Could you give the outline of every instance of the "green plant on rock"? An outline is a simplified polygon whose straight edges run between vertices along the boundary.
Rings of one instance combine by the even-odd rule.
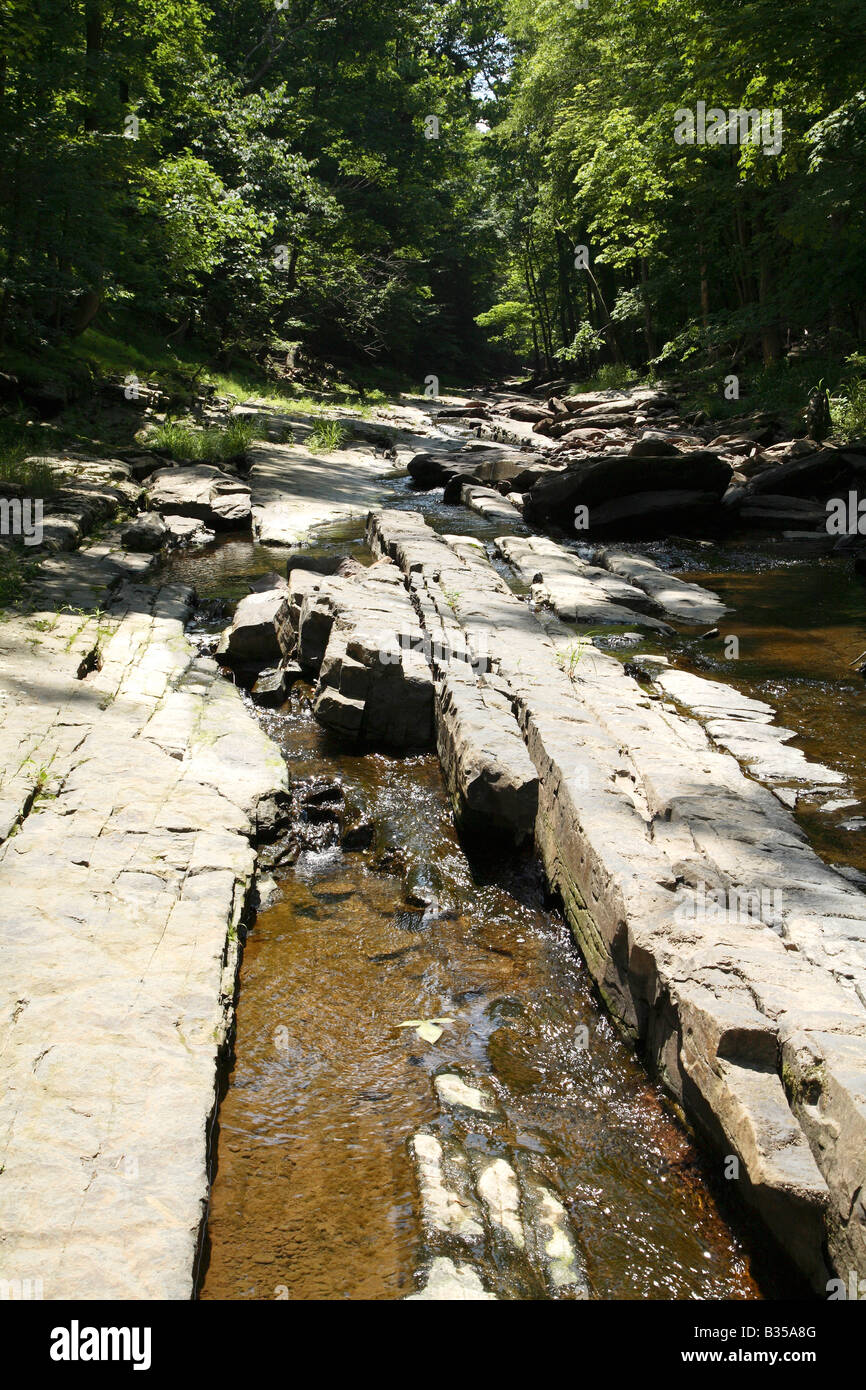
[[[37,561],[27,561],[14,546],[0,546],[0,611],[16,603],[22,598],[28,581],[33,578],[38,567]]]
[[[340,449],[349,436],[349,431],[339,422],[321,416],[314,419],[311,430],[306,442],[307,448],[314,453],[334,452]]]
[[[581,634],[576,640],[564,649],[559,649],[556,654],[557,663],[573,683],[577,666],[586,648],[592,644],[590,634]]]
[[[451,590],[442,589],[446,603],[456,615],[457,609],[457,603],[461,595],[461,591],[455,589]]]

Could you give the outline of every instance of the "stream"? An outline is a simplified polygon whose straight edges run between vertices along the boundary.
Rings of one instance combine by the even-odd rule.
[[[535,860],[467,852],[458,839],[437,758],[354,754],[335,744],[311,716],[310,687],[298,682],[283,709],[256,713],[286,756],[293,785],[310,789],[307,815],[315,832],[295,860],[277,866],[278,893],[259,913],[244,949],[233,1059],[218,1117],[216,1163],[200,1289],[202,1299],[394,1299],[414,1292],[424,1246],[409,1140],[437,1115],[433,1078],[444,1070],[492,1082],[503,1115],[495,1151],[533,1166],[566,1206],[585,1265],[591,1297],[603,1299],[749,1299],[803,1294],[746,1217],[729,1202],[723,1182],[609,1022]],[[861,800],[866,687],[846,666],[866,646],[861,587],[841,561],[775,556],[752,541],[715,548],[684,542],[644,547],[656,560],[717,591],[733,610],[721,627],[741,637],[741,660],[731,663],[692,633],[666,649],[676,664],[723,679],[774,703],[808,754],[849,774],[845,799]],[[285,553],[231,536],[204,550],[175,552],[166,573],[196,587],[204,614],[202,632],[220,628],[206,603],[241,598],[253,578],[285,566]],[[827,815],[818,804],[801,816],[819,851],[854,874],[866,867],[863,829],[849,807]],[[396,481],[393,504],[421,510],[434,528],[490,539],[504,528]],[[372,827],[372,844],[346,852],[321,808],[329,786]],[[310,553],[369,559],[360,522],[324,530]],[[488,1273],[500,1298],[548,1298],[520,1266],[504,1261]],[[437,1042],[425,1042],[405,1021],[447,1018]]]

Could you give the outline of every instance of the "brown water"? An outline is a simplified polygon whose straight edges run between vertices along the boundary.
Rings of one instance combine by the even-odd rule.
[[[372,870],[369,855],[324,851],[304,854],[282,879],[280,902],[260,913],[243,955],[235,1063],[219,1118],[218,1166],[212,1196],[204,1298],[390,1299],[413,1292],[421,1234],[407,1140],[437,1113],[431,1078],[443,1068],[491,1078],[506,1112],[505,1139],[512,1154],[527,1154],[564,1197],[586,1258],[592,1290],[600,1298],[749,1298],[759,1296],[743,1244],[721,1216],[712,1178],[689,1139],[600,1010],[562,919],[545,901],[543,886],[532,863],[470,864],[457,839],[436,759],[338,755],[310,717],[306,696],[298,692],[289,713],[269,717],[269,726],[286,751],[293,779],[302,780],[327,768],[380,827],[380,841],[402,845],[414,882],[427,880],[439,906],[427,915],[406,905],[402,877]],[[432,1047],[398,1024],[404,1020],[445,1016],[455,1020]]]
[[[722,639],[706,642],[694,639],[680,642],[678,663],[694,671],[713,675],[755,697],[764,699],[776,709],[779,723],[798,732],[795,742],[810,758],[843,772],[848,784],[829,794],[800,799],[797,814],[819,852],[830,862],[866,871],[866,681],[850,665],[866,648],[866,582],[853,576],[851,558],[831,557],[799,558],[792,547],[767,541],[759,550],[752,541],[704,554],[702,568],[683,575],[715,590],[733,610],[720,621],[720,633],[739,637],[738,659],[725,660]],[[844,799],[855,803],[836,809],[833,804]]]

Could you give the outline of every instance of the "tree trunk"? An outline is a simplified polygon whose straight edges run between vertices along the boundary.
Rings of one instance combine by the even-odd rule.
[[[604,334],[615,363],[623,363],[623,356],[616,331],[612,321],[603,295],[597,280],[592,271],[587,266],[586,273],[593,287],[602,317],[601,330]]]
[[[780,360],[782,353],[782,343],[778,325],[775,318],[768,320],[762,317],[761,338],[764,365]],[[758,299],[762,311],[766,311],[772,298],[773,274],[766,251],[761,254],[759,273],[759,286]]]
[[[644,319],[644,335],[649,360],[656,356],[656,346],[652,320],[652,315],[646,290],[648,279],[647,258],[642,256],[640,260],[640,273]]]

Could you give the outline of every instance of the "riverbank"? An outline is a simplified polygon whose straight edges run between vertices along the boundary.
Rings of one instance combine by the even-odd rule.
[[[332,736],[436,746],[456,820],[470,839],[495,826],[499,842],[536,844],[581,951],[611,1013],[715,1152],[731,1191],[758,1213],[788,1258],[820,1293],[832,1273],[863,1269],[859,1087],[865,1043],[862,958],[866,902],[858,887],[821,863],[788,811],[804,791],[835,796],[842,778],[787,746],[766,707],[668,667],[663,645],[679,627],[718,620],[725,606],[701,585],[681,584],[640,555],[609,545],[590,560],[575,546],[531,533],[512,482],[530,465],[543,483],[549,456],[527,461],[532,421],[486,424],[478,406],[455,406],[431,422],[434,403],[409,400],[374,424],[358,420],[351,446],[320,456],[304,447],[303,420],[289,421],[300,442],[262,441],[235,472],[162,468],[159,488],[135,465],[165,526],[247,527],[291,573],[260,584],[254,638],[290,684],[292,664],[314,681],[313,708]],[[10,784],[0,870],[21,909],[10,932],[8,1154],[0,1191],[24,1218],[2,1248],[17,1261],[9,1277],[44,1277],[47,1298],[107,1287],[126,1297],[189,1296],[206,1183],[206,1147],[219,1059],[230,1029],[239,933],[253,900],[256,840],[273,838],[289,783],[282,760],[235,689],[183,631],[193,598],[171,572],[208,572],[210,550],[186,549],[154,571],[152,555],[122,550],[119,532],[93,547],[45,561],[24,613],[4,624],[9,738],[33,737]],[[422,456],[424,469],[449,468],[455,533],[439,535],[410,510],[391,474]],[[353,541],[354,564],[335,577],[304,566],[304,544],[322,524],[367,515],[369,549]],[[450,1203],[447,1162],[435,1201],[421,1154],[417,1169],[420,1211]],[[618,631],[632,646],[635,628],[658,647],[626,665],[607,649]],[[28,992],[35,929],[42,960],[70,966],[60,978],[43,964]],[[150,1027],[159,1041],[159,1085],[141,1053]],[[543,1199],[520,1188],[524,1222]],[[586,646],[586,625],[603,627],[602,647]],[[148,1100],[146,1143],[139,1139],[141,1090]],[[114,1255],[97,1269],[93,1256],[104,1237]],[[433,1240],[429,1258],[462,1260]],[[491,1151],[521,1181],[521,1162]],[[129,540],[142,533],[140,518],[122,527]],[[51,899],[45,881],[73,884]],[[433,1289],[448,1290],[436,1265]],[[59,1066],[47,1088],[43,1068]]]

